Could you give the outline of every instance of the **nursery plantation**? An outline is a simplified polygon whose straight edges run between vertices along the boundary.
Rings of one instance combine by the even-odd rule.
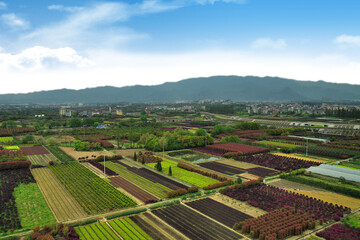
[[[42,239],[91,240],[134,239],[138,240],[241,239],[273,240],[278,239],[360,239],[360,135],[328,134],[307,126],[290,126],[287,119],[244,118],[208,112],[196,105],[193,112],[165,111],[141,104],[130,107],[123,106],[124,115],[116,115],[114,111],[92,116],[64,116],[50,115],[50,119],[29,117],[15,122],[4,120],[5,128],[1,131],[0,144],[0,239]]]

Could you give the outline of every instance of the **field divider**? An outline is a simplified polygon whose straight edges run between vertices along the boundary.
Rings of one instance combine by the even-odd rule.
[[[239,232],[235,231],[234,229],[229,227],[218,221],[217,220],[210,217],[199,211],[194,208],[191,207],[187,205],[182,202],[181,201],[181,205],[185,206],[195,212],[211,220],[224,227],[228,229],[230,229],[234,232],[240,235],[244,238],[248,240],[251,240],[251,238],[248,238],[248,237],[244,235]],[[200,199],[195,199],[198,200]]]

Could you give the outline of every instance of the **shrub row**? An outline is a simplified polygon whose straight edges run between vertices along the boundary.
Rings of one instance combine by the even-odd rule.
[[[181,196],[187,194],[198,192],[199,188],[196,186],[192,186],[187,189],[181,188],[182,189],[172,190],[168,192],[167,193],[167,197],[170,198]]]
[[[123,158],[122,155],[114,155],[112,156],[105,156],[105,161],[115,160],[119,160]],[[99,162],[104,161],[104,155],[100,155],[94,160]]]
[[[233,184],[233,181],[231,180],[227,180],[225,181],[224,181],[208,185],[208,186],[203,187],[204,190],[210,190],[215,189],[221,187],[227,186]]]
[[[29,168],[31,166],[31,162],[29,161],[10,161],[12,162],[8,162],[0,163],[0,170],[12,169]]]

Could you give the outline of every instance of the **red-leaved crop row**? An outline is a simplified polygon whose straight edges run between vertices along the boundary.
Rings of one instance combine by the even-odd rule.
[[[237,223],[233,226],[235,230],[239,230],[243,233],[251,234],[251,237],[255,238],[259,238],[259,240],[272,239],[284,239],[291,236],[296,235],[301,235],[304,230],[315,228],[315,220],[314,216],[312,216],[300,210],[295,209],[294,207],[286,206],[286,207],[276,210],[270,212],[260,216],[256,218],[248,219],[242,222]]]

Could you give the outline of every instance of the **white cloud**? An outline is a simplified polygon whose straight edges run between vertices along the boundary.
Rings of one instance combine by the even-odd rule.
[[[51,10],[63,11],[68,12],[74,12],[79,11],[83,9],[83,7],[71,6],[55,5],[52,5],[48,6],[48,9]]]
[[[253,47],[251,48],[260,49],[268,48],[273,49],[282,49],[286,47],[286,42],[284,39],[280,39],[274,40],[270,38],[259,38],[254,41],[251,46]]]
[[[7,8],[7,4],[4,2],[0,2],[0,9],[6,9]]]
[[[246,0],[192,0],[193,2],[204,5],[207,4],[215,4],[216,2],[233,3],[242,4],[246,3]]]
[[[29,23],[25,20],[19,17],[16,14],[12,13],[8,13],[10,14],[3,14],[1,17],[2,22],[6,25],[12,28],[17,29],[25,29],[29,27]]]
[[[360,36],[343,35],[341,35],[336,38],[335,38],[334,42],[338,44],[348,45],[352,46],[356,46],[359,47],[360,45]]]
[[[37,46],[25,50],[18,54],[0,53],[0,69],[6,71],[10,70],[11,71],[17,70],[24,71],[28,71],[50,69],[63,69],[64,67],[69,68],[82,68],[94,65],[94,63],[87,59],[77,54],[77,52],[73,49],[68,47],[56,49],[52,49]]]
[[[41,64],[41,68],[25,68],[17,59],[15,66],[21,65],[14,72],[11,67],[1,71],[1,78],[13,83],[0,88],[0,92],[26,92],[47,89],[54,89],[65,88],[80,89],[91,87],[110,85],[115,86],[122,86],[139,84],[146,85],[160,84],[164,82],[172,82],[187,78],[218,75],[237,75],[244,76],[249,75],[262,76],[276,76],[301,80],[323,80],[333,82],[345,82],[359,84],[360,68],[360,62],[353,61],[340,55],[308,56],[293,55],[289,56],[275,56],[256,52],[216,51],[186,52],[174,54],[138,54],[134,53],[98,50],[89,52],[86,59],[72,54],[68,54],[70,60],[65,60],[76,66],[83,66],[82,61],[85,61],[85,67],[64,68],[60,69],[55,67],[49,68]],[[6,59],[7,63],[16,60]],[[95,64],[86,64],[90,60]]]

